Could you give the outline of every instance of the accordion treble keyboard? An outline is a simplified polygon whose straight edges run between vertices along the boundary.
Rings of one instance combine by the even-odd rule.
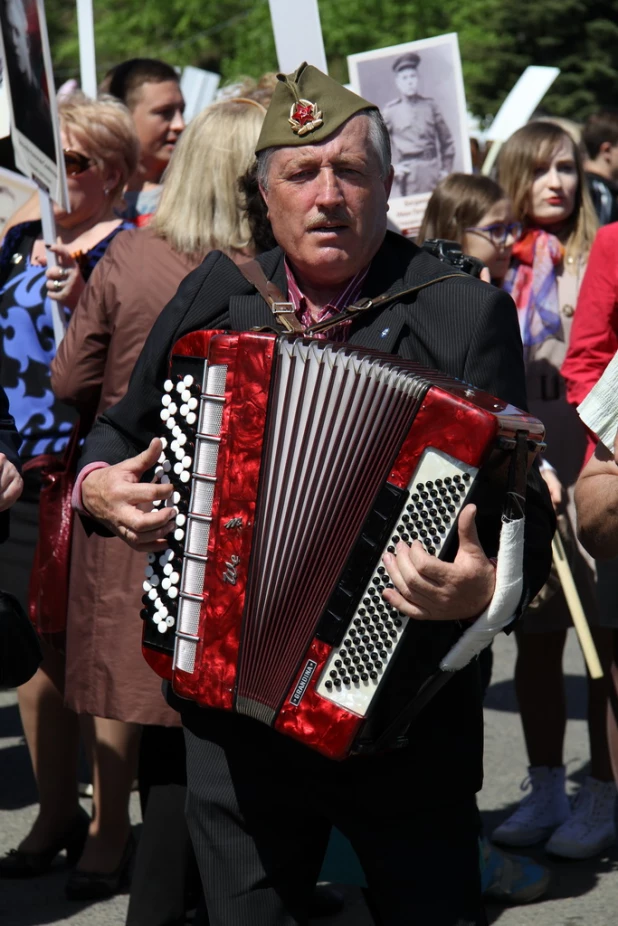
[[[468,499],[478,469],[464,464],[443,452],[427,449],[423,454],[405,497],[405,503],[397,524],[359,601],[359,605],[340,645],[334,648],[315,687],[319,695],[361,716],[365,716],[403,637],[409,618],[388,605],[383,598],[383,591],[392,585],[381,561],[384,553],[393,551],[400,540],[410,543],[417,539],[431,555],[440,555],[451,537],[459,513]]]

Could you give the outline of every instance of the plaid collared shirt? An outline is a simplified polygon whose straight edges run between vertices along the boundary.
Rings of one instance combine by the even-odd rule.
[[[334,301],[320,308],[315,316],[311,314],[307,301],[300,289],[289,264],[285,259],[285,266],[288,290],[288,299],[293,303],[296,316],[305,329],[316,323],[330,318],[336,315],[347,306],[353,303],[359,296],[369,269],[369,265],[359,271],[340,293]],[[336,327],[312,335],[312,337],[339,342],[344,342],[348,339],[351,320],[347,320]]]

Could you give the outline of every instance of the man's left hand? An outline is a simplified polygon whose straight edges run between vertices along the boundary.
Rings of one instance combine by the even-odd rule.
[[[486,556],[479,542],[475,521],[476,509],[475,505],[467,505],[461,512],[458,523],[459,547],[455,560],[451,563],[442,561],[426,552],[420,542],[416,540],[410,547],[401,540],[397,545],[395,554],[385,554],[384,564],[395,588],[384,591],[384,599],[404,615],[421,620],[463,620],[478,617],[492,600],[495,584],[495,569],[493,564]]]

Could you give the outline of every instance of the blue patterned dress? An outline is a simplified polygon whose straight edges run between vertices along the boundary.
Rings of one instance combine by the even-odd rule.
[[[50,365],[55,355],[52,315],[52,302],[46,293],[46,267],[32,264],[30,258],[32,245],[40,233],[40,222],[19,224],[10,230],[0,251],[0,383],[5,389],[18,430],[23,439],[21,454],[24,460],[43,453],[60,453],[66,445],[76,415],[75,411],[57,400],[51,390]],[[123,223],[80,259],[80,270],[86,280],[112,240],[120,231],[131,226]]]

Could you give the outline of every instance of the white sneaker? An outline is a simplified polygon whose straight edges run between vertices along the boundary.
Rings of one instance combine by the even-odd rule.
[[[613,781],[603,782],[588,776],[575,799],[570,817],[555,831],[545,847],[547,852],[562,857],[574,859],[586,859],[597,855],[616,842],[615,812],[616,787]]]
[[[570,816],[570,807],[565,791],[565,767],[550,768],[544,767],[529,767],[529,776],[522,784],[522,791],[531,786],[532,790],[521,802],[512,815],[493,831],[492,840],[506,845],[520,847],[533,845],[544,840]]]

